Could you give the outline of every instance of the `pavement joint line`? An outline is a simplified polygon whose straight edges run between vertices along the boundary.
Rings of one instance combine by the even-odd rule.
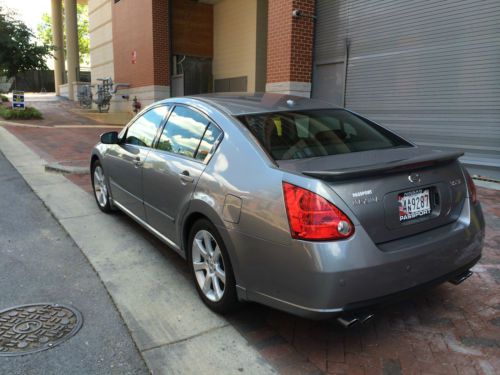
[[[143,353],[164,347],[170,346],[196,338],[216,331],[217,331],[232,325],[228,322],[223,325],[211,328],[193,335],[178,339],[171,342],[160,344],[147,348],[141,350],[141,353]]]
[[[51,182],[37,183],[36,187],[40,187],[41,188],[49,186],[52,186],[60,184],[59,180],[54,182]],[[26,174],[22,177],[27,176],[28,180],[29,178],[35,176],[32,174]],[[26,182],[26,178],[22,178],[25,180]],[[34,190],[33,187],[32,190]]]
[[[101,214],[100,210],[99,212],[90,213],[81,215],[66,217],[61,217],[57,219],[61,222],[67,220],[82,218],[92,216],[96,216]]]

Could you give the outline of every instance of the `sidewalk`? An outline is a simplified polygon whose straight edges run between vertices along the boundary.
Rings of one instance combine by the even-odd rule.
[[[21,356],[3,357],[2,352],[7,346],[0,344],[0,373],[16,375],[35,374],[87,375],[128,374],[145,375],[149,373],[125,325],[97,274],[76,245],[47,210],[20,175],[0,153],[0,220],[0,310],[27,304],[50,303],[69,306],[78,310],[84,319],[80,330],[66,342],[44,351]],[[11,336],[4,320],[0,318],[0,343],[12,340],[20,346],[44,346],[39,344],[50,340],[42,331],[33,331],[34,335],[24,342]],[[42,319],[34,313],[29,319],[34,326]],[[48,332],[51,336],[58,326],[51,326]]]
[[[340,328],[334,321],[313,322],[291,316],[265,307],[248,304],[238,313],[228,318],[230,325],[216,325],[219,329],[236,328],[258,354],[282,374],[309,374],[326,372],[334,374],[498,374],[500,367],[500,191],[490,189],[478,188],[479,198],[482,203],[487,223],[486,240],[483,258],[474,269],[475,275],[459,286],[446,284],[418,295],[411,299],[379,308],[375,320],[370,324],[347,330]],[[73,162],[78,165],[87,166],[89,153],[99,134],[111,129],[94,124],[85,128],[62,128],[53,123],[50,129],[4,125],[4,128],[46,161]],[[168,272],[175,272],[183,276],[174,282],[189,284],[187,268],[180,258],[167,250],[164,246],[125,218],[119,218],[119,224],[128,228],[124,234],[130,239],[130,232],[142,237],[162,255],[160,261]],[[87,193],[91,192],[89,175],[63,175]],[[144,293],[159,286],[154,279],[149,287],[139,292]],[[147,268],[135,264],[134,271],[146,273]],[[134,320],[132,326],[138,329],[146,322]],[[157,351],[155,355],[180,355],[178,350],[175,354]],[[181,353],[190,353],[190,349],[185,345]],[[111,283],[111,291],[119,288],[117,284]],[[118,224],[106,221],[107,228]],[[108,269],[103,269],[102,277],[106,278]],[[133,337],[140,340],[142,332]],[[133,299],[138,297],[128,294],[127,298]],[[134,314],[129,311],[130,318],[135,320]],[[101,220],[101,215],[95,215],[96,220]],[[167,310],[173,306],[161,305]],[[81,247],[85,253],[85,242]],[[145,279],[140,283],[146,287]],[[161,359],[151,355],[150,359]],[[70,225],[74,227],[79,223],[75,222]],[[203,305],[202,310],[209,314]]]

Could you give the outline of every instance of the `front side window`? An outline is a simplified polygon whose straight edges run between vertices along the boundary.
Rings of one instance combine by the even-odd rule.
[[[157,149],[170,152],[193,158],[194,158],[206,129],[209,122],[209,120],[199,113],[183,106],[177,106],[172,112],[168,120],[160,137]]]
[[[126,134],[125,143],[145,147],[152,147],[153,142],[158,130],[162,124],[165,117],[168,112],[169,108],[168,106],[159,106],[150,110],[137,119],[135,121],[128,129]]]
[[[301,159],[356,152],[406,146],[412,145],[379,126],[345,110],[339,109],[323,109],[325,110],[291,111],[238,116],[238,119],[249,129],[262,145],[275,160]]]

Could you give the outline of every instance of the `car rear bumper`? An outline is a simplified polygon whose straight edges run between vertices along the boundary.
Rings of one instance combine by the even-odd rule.
[[[375,245],[361,227],[357,228],[354,236],[350,240],[331,243],[292,241],[292,248],[274,244],[266,249],[269,255],[272,251],[271,261],[266,265],[258,265],[260,278],[250,277],[248,287],[241,289],[241,297],[298,315],[310,318],[327,318],[355,309],[361,308],[403,295],[420,288],[432,286],[451,279],[472,267],[480,259],[484,238],[484,221],[480,205],[473,205],[466,201],[459,219],[455,222],[411,237],[383,244]],[[277,264],[276,259],[282,260]]]

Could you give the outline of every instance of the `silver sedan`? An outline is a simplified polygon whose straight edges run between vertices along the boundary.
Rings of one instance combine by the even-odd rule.
[[[480,259],[484,236],[484,221],[472,179],[458,160],[462,153],[440,151],[415,145],[361,115],[314,100],[275,94],[215,94],[163,100],[144,109],[120,132],[104,133],[92,152],[91,173],[96,201],[102,212],[120,209],[189,261],[194,283],[204,303],[216,312],[224,313],[234,308],[239,300],[253,301],[310,318],[340,316],[345,325],[367,318],[356,313],[360,309],[399,294],[446,281],[459,283],[470,275],[469,269]]]

